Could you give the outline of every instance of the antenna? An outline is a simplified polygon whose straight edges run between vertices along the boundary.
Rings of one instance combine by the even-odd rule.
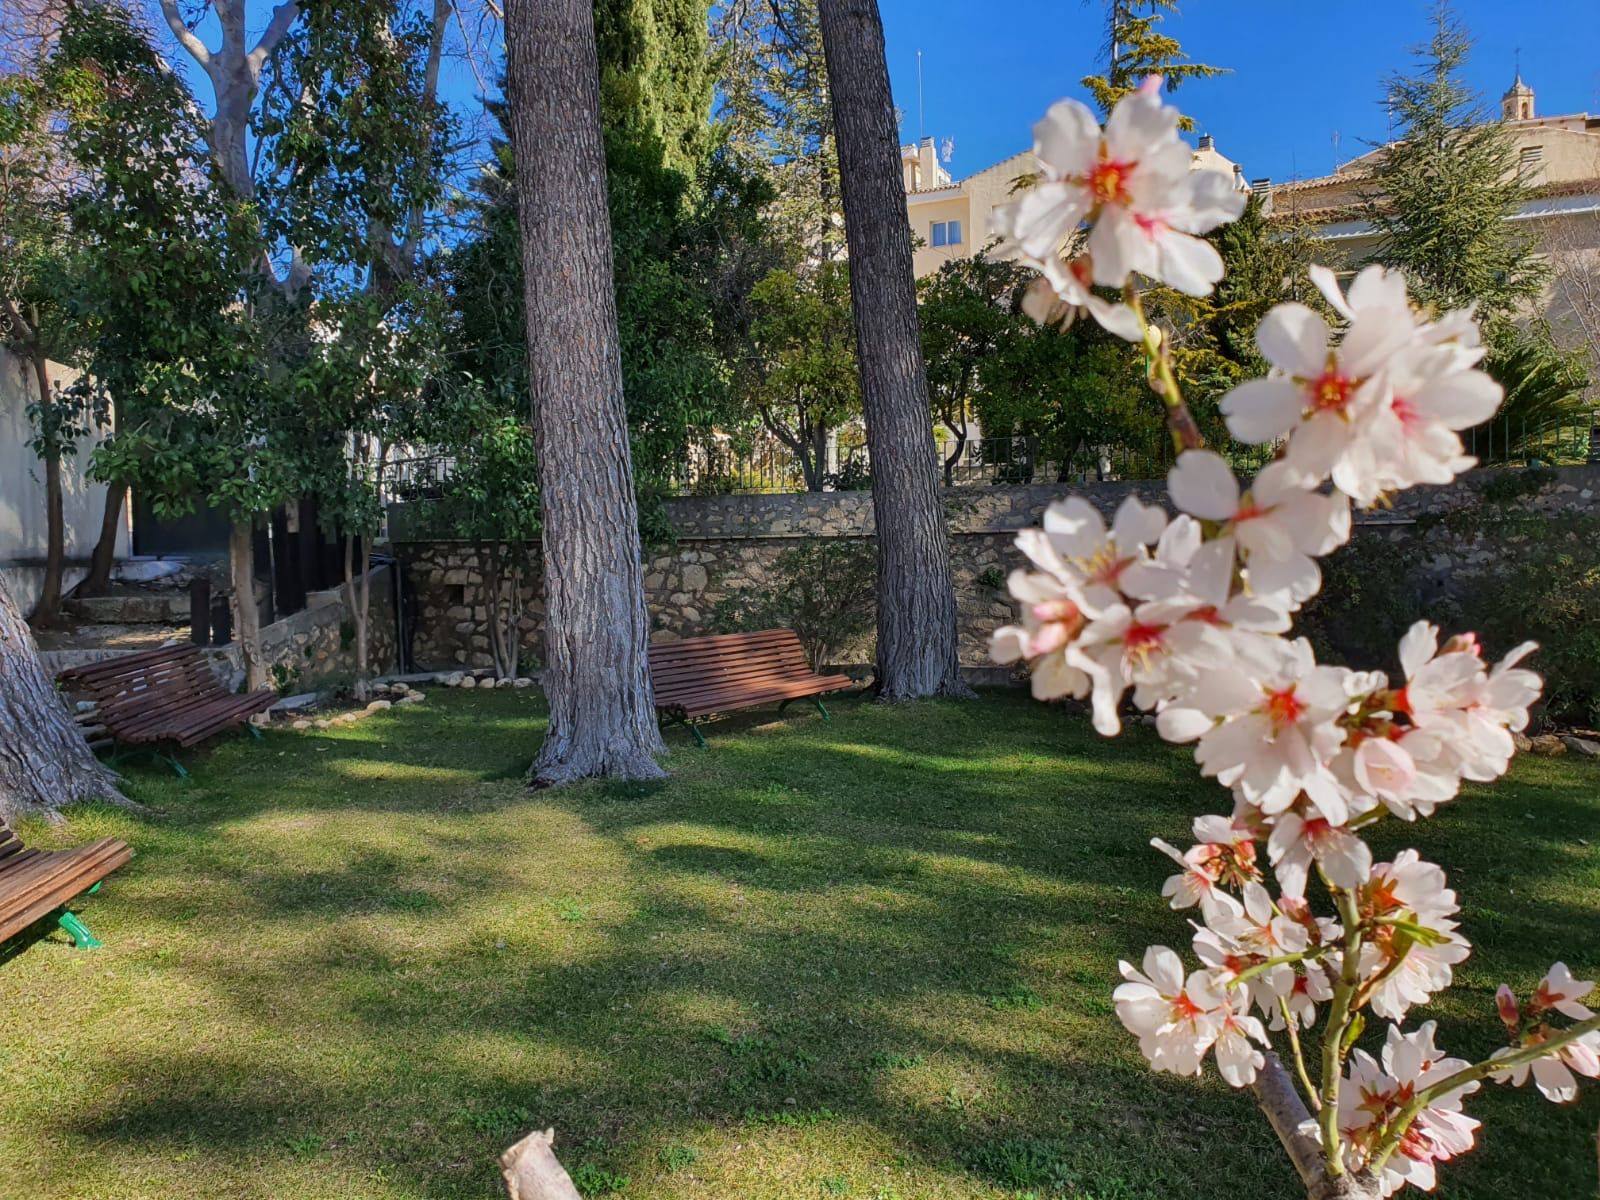
[[[919,47],[916,53],[917,61],[918,120],[919,118],[918,135],[919,145],[924,135],[924,113],[922,64],[923,54]]]
[[[1336,129],[1332,131],[1331,138],[1335,170],[1339,169],[1340,163],[1339,151],[1341,138],[1340,131]]]

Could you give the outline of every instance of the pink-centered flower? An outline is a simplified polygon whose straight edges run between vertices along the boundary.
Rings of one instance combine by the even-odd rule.
[[[1049,261],[1086,220],[1092,224],[1085,243],[1096,284],[1120,289],[1135,272],[1191,295],[1208,295],[1224,271],[1219,253],[1198,235],[1240,216],[1247,199],[1224,173],[1190,170],[1192,151],[1178,134],[1179,112],[1160,100],[1160,79],[1152,77],[1138,90],[1119,101],[1103,129],[1088,108],[1076,100],[1059,100],[1034,127],[1034,150],[1039,166],[1039,179],[1014,203],[997,209],[992,220],[1006,242],[1031,261]]]
[[[1370,505],[1378,489],[1373,482],[1377,459],[1372,430],[1391,397],[1387,368],[1394,355],[1415,340],[1418,328],[1400,278],[1370,267],[1357,277],[1343,306],[1350,325],[1336,342],[1327,323],[1308,307],[1297,303],[1275,305],[1258,327],[1256,343],[1274,370],[1267,378],[1249,381],[1230,391],[1221,405],[1231,433],[1242,442],[1257,444],[1289,437],[1286,461],[1298,471],[1317,480],[1329,478],[1356,502]]]
[[[1363,917],[1374,925],[1362,949],[1361,969],[1364,978],[1381,978],[1370,997],[1373,1011],[1389,1020],[1400,1021],[1412,1005],[1423,1003],[1453,982],[1453,967],[1470,956],[1471,948],[1453,919],[1458,911],[1455,893],[1447,887],[1444,870],[1421,859],[1415,850],[1404,850],[1392,862],[1378,864],[1357,898]]]
[[[1221,1030],[1223,997],[1217,993],[1205,971],[1198,970],[1186,976],[1179,956],[1166,946],[1151,946],[1145,952],[1142,971],[1125,962],[1118,963],[1124,982],[1114,990],[1114,1004],[1121,1023],[1138,1038],[1141,1050],[1153,1069],[1183,1075],[1199,1075],[1204,1054],[1211,1048]]]
[[[1158,729],[1167,740],[1178,742],[1197,740],[1196,759],[1203,773],[1236,790],[1245,800],[1270,815],[1283,812],[1303,793],[1328,821],[1342,825],[1349,815],[1348,799],[1327,766],[1345,737],[1335,720],[1349,704],[1346,669],[1317,665],[1308,641],[1279,642],[1262,662],[1238,663],[1238,670],[1216,673],[1182,703],[1169,706],[1158,715]]]
[[[1371,852],[1362,839],[1341,824],[1337,826],[1316,811],[1301,812],[1292,810],[1281,814],[1275,821],[1268,845],[1269,857],[1285,897],[1304,898],[1312,865],[1318,867],[1336,887],[1353,888],[1361,885],[1369,876],[1372,863]]]
[[[1566,965],[1558,961],[1544,976],[1524,1010],[1519,1010],[1514,995],[1503,984],[1497,995],[1497,1007],[1514,1040],[1514,1045],[1497,1051],[1493,1057],[1498,1059],[1519,1049],[1541,1045],[1550,1040],[1553,1031],[1543,1018],[1549,1013],[1557,1013],[1579,1022],[1595,1015],[1582,1001],[1594,990],[1594,982],[1576,979]],[[1578,1077],[1600,1078],[1600,1031],[1592,1031],[1551,1051],[1549,1055],[1496,1072],[1497,1080],[1521,1087],[1531,1076],[1541,1094],[1554,1103],[1569,1103],[1578,1097]]]
[[[1326,554],[1349,539],[1351,526],[1348,499],[1341,494],[1325,495],[1309,489],[1313,481],[1282,462],[1269,465],[1258,474],[1248,492],[1243,493],[1232,470],[1221,456],[1204,449],[1184,451],[1168,477],[1169,491],[1177,508],[1198,518],[1222,524],[1226,533],[1232,536],[1249,571],[1251,589],[1258,592],[1286,591],[1299,603],[1318,590],[1322,578],[1313,558]]]
[[[1351,1054],[1349,1074],[1341,1087],[1338,1116],[1340,1131],[1346,1140],[1348,1166],[1364,1167],[1378,1148],[1387,1126],[1413,1102],[1419,1092],[1469,1066],[1465,1060],[1443,1056],[1434,1043],[1436,1023],[1429,1021],[1409,1035],[1391,1024],[1379,1060],[1359,1048]],[[1380,1192],[1387,1197],[1408,1184],[1428,1192],[1437,1185],[1436,1165],[1470,1151],[1481,1123],[1461,1112],[1462,1100],[1481,1086],[1475,1080],[1431,1100],[1415,1117],[1379,1173]]]

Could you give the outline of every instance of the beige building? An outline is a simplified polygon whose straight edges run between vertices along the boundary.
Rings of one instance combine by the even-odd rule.
[[[956,182],[938,161],[933,138],[928,137],[915,144],[902,147],[903,180],[906,192],[908,217],[918,244],[914,253],[914,272],[921,279],[952,259],[972,256],[987,249],[995,236],[990,215],[995,208],[1013,201],[1016,181],[1035,172],[1037,165],[1031,150],[1020,152]],[[1240,167],[1217,151],[1211,136],[1202,136],[1192,158],[1192,169],[1222,170],[1243,187],[1243,173]]]
[[[1552,278],[1538,311],[1551,322],[1564,345],[1587,347],[1600,376],[1600,116],[1581,113],[1544,117],[1536,115],[1535,92],[1518,74],[1502,98],[1500,118],[1513,136],[1521,166],[1533,184],[1534,196],[1510,219],[1528,228],[1550,259]],[[1380,147],[1346,163],[1329,175],[1272,186],[1258,180],[1256,188],[1269,187],[1274,216],[1308,221],[1352,268],[1373,253],[1378,237],[1362,215],[1362,193],[1371,187],[1372,169],[1385,150]]]

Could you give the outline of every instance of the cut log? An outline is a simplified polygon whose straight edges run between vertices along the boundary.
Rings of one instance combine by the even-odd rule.
[[[531,1133],[507,1150],[500,1158],[502,1173],[511,1200],[583,1200],[570,1177],[553,1152],[554,1130],[549,1129]]]

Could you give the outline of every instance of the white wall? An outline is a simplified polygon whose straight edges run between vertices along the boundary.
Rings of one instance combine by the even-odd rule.
[[[27,445],[33,433],[26,409],[36,395],[33,372],[25,360],[0,347],[0,570],[13,597],[25,613],[31,610],[38,597],[47,545],[47,522],[43,467]],[[105,487],[85,478],[90,454],[99,438],[86,438],[75,457],[63,461],[63,501],[67,563],[88,558],[98,537],[105,496]],[[120,559],[130,553],[130,518],[125,505],[116,551]],[[51,379],[59,386],[70,383],[76,376],[70,369],[51,363]],[[82,569],[68,572],[68,587],[83,575]]]

